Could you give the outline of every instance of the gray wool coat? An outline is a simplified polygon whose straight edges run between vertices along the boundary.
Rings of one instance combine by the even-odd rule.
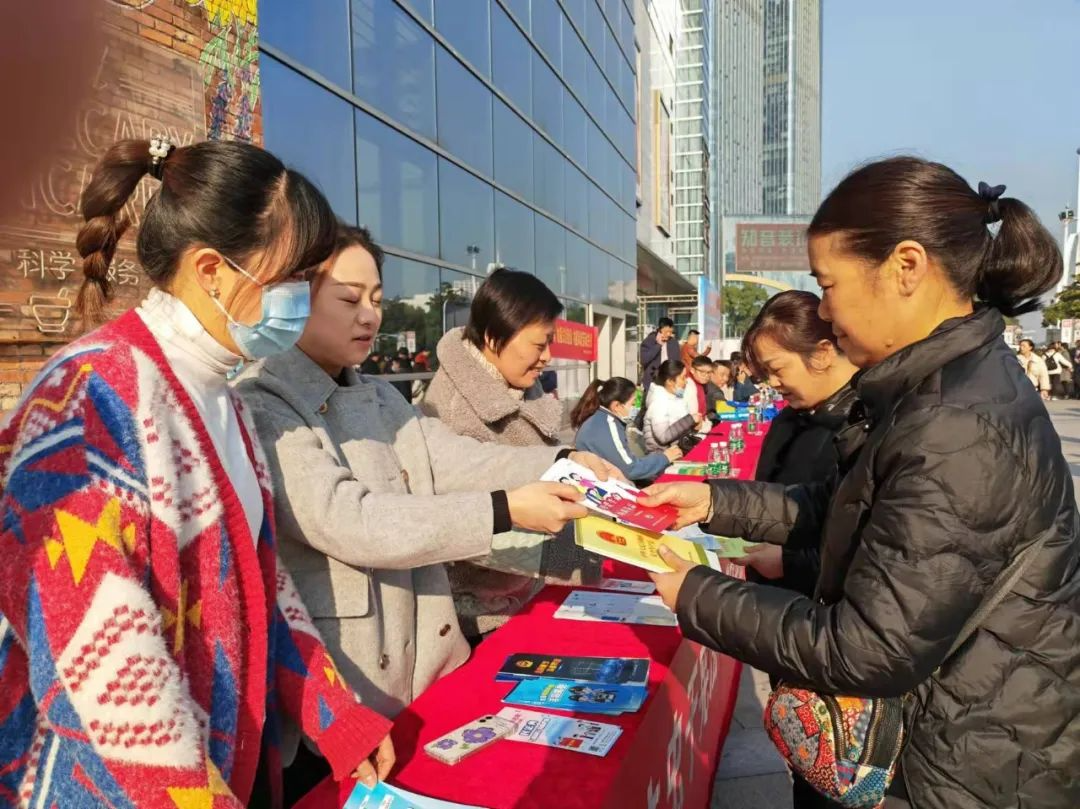
[[[421,416],[389,383],[345,369],[341,386],[297,347],[249,368],[238,380],[236,387],[248,404],[267,455],[274,486],[279,551],[340,670],[367,706],[391,718],[433,682],[465,661],[470,653],[455,615],[444,562],[488,554],[493,535],[491,491],[514,488],[536,480],[554,461],[558,450],[545,446],[529,449],[500,447],[457,435],[437,420]]]
[[[557,446],[562,417],[562,403],[545,395],[537,382],[520,399],[509,395],[507,382],[495,378],[463,344],[463,328],[456,328],[446,333],[436,347],[439,368],[420,407],[426,414],[438,418],[456,433],[489,443],[516,446]],[[572,584],[596,582],[602,573],[599,559],[574,545],[572,529],[566,529],[550,542],[544,542],[545,535],[522,531],[505,532],[495,538],[491,555],[450,566],[450,577],[461,625],[471,636],[497,628],[537,593],[545,581]]]

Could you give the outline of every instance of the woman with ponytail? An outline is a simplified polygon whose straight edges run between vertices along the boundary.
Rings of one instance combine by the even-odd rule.
[[[577,431],[575,446],[581,450],[594,453],[615,466],[629,479],[643,485],[653,481],[673,462],[682,457],[682,453],[677,446],[638,457],[631,448],[627,436],[627,427],[638,414],[633,404],[637,389],[633,382],[623,377],[614,377],[606,381],[596,380],[591,383],[571,413],[571,424]]]
[[[52,806],[279,806],[282,796],[281,720],[287,717],[321,748],[339,779],[354,774],[370,782],[388,773],[394,759],[387,720],[360,705],[327,652],[285,569],[277,563],[272,493],[250,418],[226,385],[226,375],[243,362],[290,348],[303,331],[309,311],[308,272],[332,255],[337,223],[325,198],[304,178],[261,149],[244,143],[206,142],[178,148],[156,141],[120,141],[105,152],[82,196],[83,227],[76,240],[86,274],[77,300],[87,324],[101,318],[110,299],[108,268],[127,225],[124,207],[147,173],[159,184],[147,204],[137,238],[138,259],[155,287],[141,305],[68,345],[47,365],[0,430],[0,551],[5,565],[0,600],[0,804]]]
[[[676,608],[684,634],[795,685],[823,694],[903,698],[904,743],[884,807],[1069,809],[1080,805],[1080,542],[1072,476],[1044,404],[1003,340],[1004,316],[1031,311],[1060,278],[1062,262],[1055,240],[1027,205],[982,182],[976,190],[947,166],[906,156],[868,164],[849,175],[827,196],[809,225],[809,259],[822,293],[819,314],[831,324],[840,349],[860,370],[851,382],[858,396],[848,427],[838,434],[839,472],[830,483],[798,485],[730,481],[656,486],[645,505],[676,504],[683,524],[705,522],[710,532],[784,545],[820,542],[821,562],[814,598],[736,579],[668,557],[676,572],[656,577],[664,601]]]

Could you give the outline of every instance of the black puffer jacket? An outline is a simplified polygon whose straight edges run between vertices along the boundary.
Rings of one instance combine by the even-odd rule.
[[[837,432],[845,426],[856,397],[855,390],[846,384],[813,410],[783,409],[772,422],[763,442],[754,480],[788,485],[832,480],[837,474],[838,454],[833,442]],[[803,547],[789,541],[782,551],[783,575],[778,579],[768,581],[751,568],[746,571],[748,579],[790,589],[808,596],[813,594],[820,568],[819,537],[806,538],[813,540]]]
[[[1002,340],[1003,319],[994,310],[984,309],[969,317],[946,322],[927,339],[905,349],[855,378],[864,419],[838,435],[840,445],[866,437],[837,485],[784,487],[775,484],[715,482],[711,532],[779,543],[820,533],[823,565],[815,600],[731,579],[700,567],[690,571],[677,602],[683,633],[787,681],[834,693],[893,697],[913,691],[902,771],[913,809],[971,809],[979,808],[1076,809],[1080,802],[1080,539],[1070,471],[1044,406]],[[951,659],[946,652],[1001,571],[1018,551],[1044,535],[1047,542],[1018,584]]]

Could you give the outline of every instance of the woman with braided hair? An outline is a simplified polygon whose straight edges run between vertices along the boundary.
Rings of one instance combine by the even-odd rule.
[[[226,375],[242,362],[287,349],[300,337],[309,313],[308,271],[333,251],[337,222],[326,200],[308,180],[262,149],[244,143],[206,142],[180,148],[158,141],[119,141],[106,152],[84,192],[78,246],[85,274],[77,303],[90,323],[100,317],[111,296],[108,268],[127,223],[123,209],[147,173],[160,181],[145,210],[137,238],[138,260],[155,286],[141,305],[65,347],[29,386],[21,403],[0,430],[0,553],[6,564],[0,592],[0,803],[7,805],[170,807],[199,795],[208,807],[281,805],[280,719],[289,717],[321,748],[339,779],[354,774],[371,782],[387,773],[394,759],[387,720],[361,705],[340,675],[276,554],[272,500],[263,458],[247,415],[226,384]]]

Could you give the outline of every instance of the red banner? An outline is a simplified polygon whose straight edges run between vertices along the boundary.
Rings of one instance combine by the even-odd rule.
[[[598,328],[565,320],[559,319],[556,322],[555,337],[550,347],[552,358],[592,362],[596,361],[598,354]]]
[[[809,272],[806,225],[799,223],[749,223],[741,222],[736,224],[736,248],[735,271],[739,273],[784,271],[793,272]]]

